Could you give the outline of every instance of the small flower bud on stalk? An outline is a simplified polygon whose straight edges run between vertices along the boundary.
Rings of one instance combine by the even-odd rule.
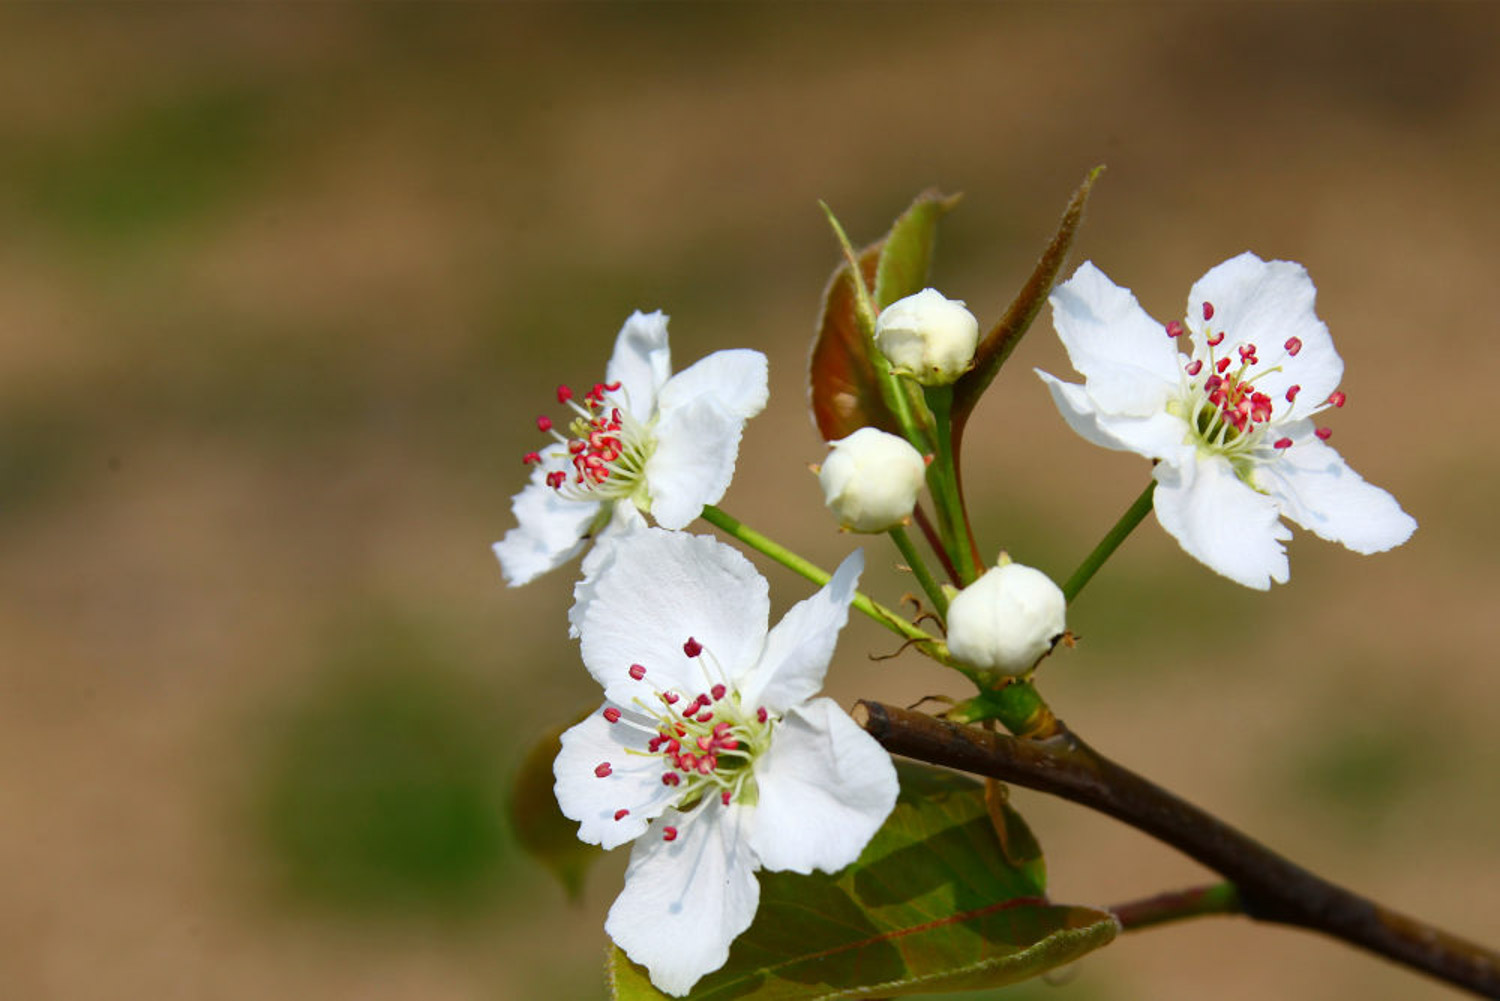
[[[908,375],[924,386],[944,386],[952,384],[972,366],[978,340],[978,322],[962,301],[948,299],[935,290],[929,288],[889,304],[878,316],[875,327],[876,345],[898,374]]]
[[[925,478],[925,462],[921,454],[904,438],[866,426],[842,439],[830,443],[831,451],[818,472],[827,507],[836,515],[842,528],[863,533],[877,533],[887,531],[908,521]]]
[[[1000,563],[953,597],[948,611],[947,640],[950,653],[961,663],[1013,677],[1030,671],[1064,633],[1066,600],[1060,588],[1040,570],[1012,562],[1002,553]]]

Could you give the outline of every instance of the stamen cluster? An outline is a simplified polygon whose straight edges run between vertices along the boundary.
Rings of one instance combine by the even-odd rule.
[[[646,732],[655,731],[643,751],[631,749],[625,753],[659,756],[664,766],[660,781],[665,786],[682,789],[675,801],[677,810],[686,812],[709,795],[716,794],[725,807],[735,802],[753,804],[757,798],[752,765],[755,758],[769,747],[773,721],[764,705],[749,713],[741,704],[739,693],[720,680],[690,699],[675,689],[655,692],[656,705],[638,698],[633,701],[640,714],[626,714],[618,707],[606,706],[602,714],[610,724],[626,724]],[[701,664],[705,677],[711,678],[718,666],[702,659],[703,646],[690,637],[683,646],[684,653]],[[634,681],[645,680],[646,667],[634,663],[627,672]],[[610,762],[600,762],[594,773],[603,779],[614,772]],[[676,838],[676,828],[664,827],[662,836],[669,841]],[[623,809],[615,811],[614,820],[623,819],[630,811]]]
[[[537,419],[537,429],[548,433],[565,448],[567,468],[552,469],[544,478],[547,485],[570,499],[591,500],[626,497],[632,494],[640,484],[651,448],[649,433],[607,395],[619,392],[623,385],[616,381],[596,384],[578,402],[573,391],[566,385],[558,386],[557,402],[569,406],[577,416],[569,423],[567,436],[558,432],[550,418],[542,416]],[[522,457],[525,464],[539,464],[545,461],[541,453],[533,451]]]

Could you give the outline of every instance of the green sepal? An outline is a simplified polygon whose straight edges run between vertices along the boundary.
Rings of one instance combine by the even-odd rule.
[[[754,924],[733,943],[727,965],[697,982],[689,1001],[823,1001],[882,998],[998,987],[1029,979],[1072,961],[1114,939],[1120,927],[1104,910],[1051,904],[1045,897],[1045,872],[1039,845],[1021,818],[1006,801],[986,800],[984,785],[961,775],[904,762],[898,764],[902,792],[891,816],[854,864],[837,874],[760,873],[761,899]],[[661,1001],[668,997],[652,987],[646,972],[613,947],[607,964],[613,1001]],[[1007,835],[1003,847],[995,829],[1001,822]]]

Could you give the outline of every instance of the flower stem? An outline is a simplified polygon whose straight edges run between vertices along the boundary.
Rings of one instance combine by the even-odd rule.
[[[928,569],[904,528],[897,526],[888,531],[891,537],[940,617],[946,620],[948,605],[948,599]]]
[[[1165,892],[1148,898],[1120,903],[1106,908],[1119,920],[1124,931],[1135,931],[1171,922],[1205,916],[1216,915],[1243,914],[1238,888],[1232,883],[1222,882],[1181,890]]]
[[[832,574],[736,519],[715,505],[706,505],[701,514],[702,518],[733,538],[769,557],[787,568],[820,586],[827,584]],[[856,591],[851,606],[915,646],[926,655],[949,667],[953,667],[972,679],[976,676],[972,669],[954,662],[949,654],[945,643],[904,619],[899,613],[875,601],[862,592]]]
[[[928,488],[933,497],[944,547],[958,570],[959,579],[954,583],[965,588],[978,577],[977,563],[969,541],[970,537],[957,485],[951,430],[951,416],[953,393],[951,386],[926,387],[925,397],[934,419],[937,441],[937,450],[927,476]]]
[[[1135,501],[1073,573],[1062,587],[1065,598],[1070,604],[1097,571],[1152,508],[1152,500],[1156,483],[1153,479]]]

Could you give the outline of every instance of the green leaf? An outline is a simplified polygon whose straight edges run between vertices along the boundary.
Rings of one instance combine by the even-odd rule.
[[[974,367],[954,384],[954,402],[952,411],[953,449],[958,452],[969,415],[1002,366],[1027,331],[1049,295],[1065,262],[1083,218],[1084,211],[1093,186],[1105,167],[1099,166],[1090,171],[1072,197],[1063,215],[1057,231],[1039,259],[1030,277],[1006,312],[981,341],[977,349]]]
[[[694,1001],[821,1001],[891,997],[997,987],[1025,980],[1070,962],[1112,940],[1119,930],[1113,916],[1099,910],[1050,904],[1045,898],[1041,850],[1018,814],[1003,802],[986,803],[984,786],[964,776],[900,762],[901,794],[894,812],[855,864],[834,876],[760,873],[761,901],[754,924],[733,945],[726,966],[701,980],[689,997]],[[666,996],[651,986],[647,973],[615,948],[608,964],[614,1001],[662,1001]],[[1004,814],[1007,844],[1003,852],[991,819],[991,808]]]
[[[576,902],[581,896],[587,871],[604,853],[599,847],[579,841],[577,823],[566,818],[560,811],[553,790],[554,779],[552,765],[561,749],[560,734],[585,717],[586,712],[573,721],[555,727],[538,740],[523,760],[515,776],[510,803],[512,825],[522,848],[557,877],[569,899]]]
[[[912,204],[896,221],[883,241],[875,278],[874,296],[877,308],[883,308],[891,303],[926,288],[938,220],[959,203],[961,195],[944,196],[933,188],[919,194]]]
[[[810,360],[810,400],[814,421],[826,441],[838,440],[867,425],[902,435],[900,424],[882,395],[877,366],[884,360],[875,358],[869,332],[860,325],[856,306],[858,291],[850,264],[846,260],[834,271],[824,295],[823,309]],[[886,236],[856,253],[865,288],[872,289],[876,309],[925,287],[937,220],[959,200],[930,190],[922,193],[896,221]]]

